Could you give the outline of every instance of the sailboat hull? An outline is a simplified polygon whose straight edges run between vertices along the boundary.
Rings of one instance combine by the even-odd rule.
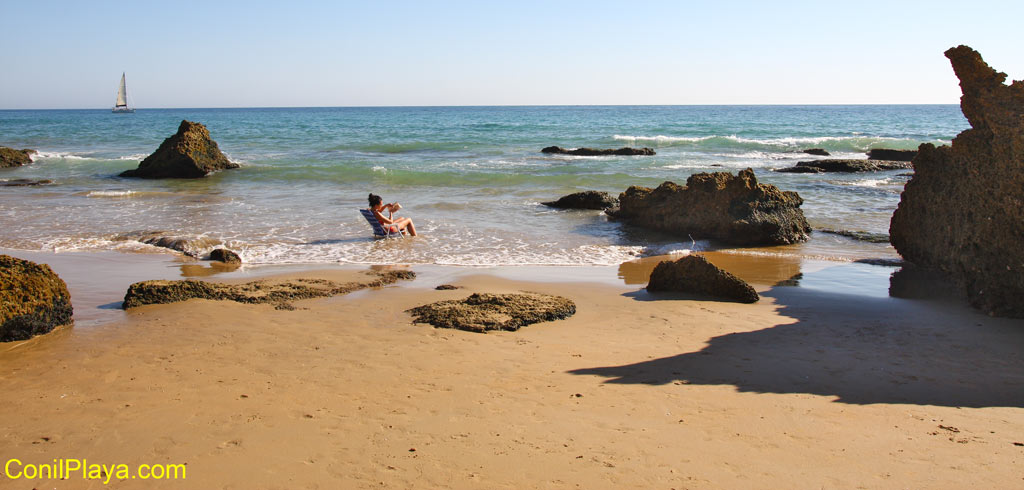
[[[116,107],[112,109],[112,113],[134,113],[135,109],[124,107]]]

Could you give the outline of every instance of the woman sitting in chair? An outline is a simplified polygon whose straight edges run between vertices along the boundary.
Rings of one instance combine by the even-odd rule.
[[[380,196],[370,193],[368,198],[369,202],[369,208],[380,223],[386,229],[390,229],[391,233],[408,232],[410,236],[417,236],[413,221],[409,218],[400,218],[394,219],[392,215],[401,209],[400,204],[396,203],[382,204],[382,199]],[[388,215],[386,218],[382,213],[388,211]]]

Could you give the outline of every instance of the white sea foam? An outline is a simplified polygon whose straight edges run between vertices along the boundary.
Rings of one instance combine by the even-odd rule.
[[[139,161],[145,159],[149,154],[133,154],[131,155],[127,155],[118,157],[118,160]]]
[[[613,135],[613,139],[623,141],[646,142],[651,142],[663,144],[681,142],[695,142],[707,140],[715,137],[716,136],[693,137],[682,137],[658,135],[656,136],[644,136],[622,135]]]
[[[376,172],[385,173],[385,174],[389,172],[389,171],[386,167],[380,166],[372,166],[372,171]]]
[[[95,158],[87,157],[80,156],[69,153],[61,152],[54,152],[40,151],[35,155],[33,155],[33,161],[35,161],[35,158],[44,159],[53,159],[76,160],[96,160]]]
[[[126,190],[99,190],[97,191],[91,191],[86,194],[86,197],[112,197],[117,198],[128,197],[133,196],[138,194],[138,191]]]

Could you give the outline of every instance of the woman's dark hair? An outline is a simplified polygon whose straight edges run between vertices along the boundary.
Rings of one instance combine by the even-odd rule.
[[[369,204],[372,207],[379,205],[382,201],[382,198],[378,195],[376,195],[372,193],[370,193],[368,198]]]

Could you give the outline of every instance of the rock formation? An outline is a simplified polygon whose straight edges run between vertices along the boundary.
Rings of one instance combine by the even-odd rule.
[[[220,151],[216,142],[212,140],[206,127],[199,123],[182,120],[177,133],[165,139],[155,152],[142,161],[137,169],[124,171],[119,176],[126,177],[155,178],[200,178],[216,170],[239,168],[238,164],[233,163]]]
[[[972,305],[990,314],[1024,318],[1024,216],[1024,80],[1005,85],[1007,75],[990,68],[977,52],[965,45],[945,51],[962,88],[961,109],[971,126],[953,139],[951,147],[922,144],[913,162],[915,173],[907,184],[890,224],[891,243],[904,258],[918,266],[939,270],[950,276],[965,292]]]
[[[0,342],[4,342],[28,339],[33,336],[46,333],[58,326],[72,323],[72,307],[69,292],[65,283],[46,264],[39,264],[5,255],[0,255]]]
[[[377,278],[368,282],[356,282],[342,283],[321,279],[298,279],[287,281],[276,281],[262,280],[239,284],[224,284],[193,280],[168,281],[164,280],[145,281],[132,284],[126,294],[121,308],[126,309],[145,305],[172,303],[196,298],[214,300],[226,300],[254,304],[273,304],[279,309],[294,309],[289,302],[298,300],[339,295],[366,288],[379,287],[394,283],[402,279],[412,279],[416,275],[411,271],[400,270],[370,273]]]
[[[745,303],[753,303],[758,301],[759,297],[755,290],[746,282],[712,264],[703,255],[689,255],[674,261],[664,261],[659,263],[653,271],[646,289],[650,292],[663,292],[667,291],[688,293],[730,300]]]
[[[912,168],[910,162],[874,160],[852,159],[824,159],[820,160],[799,162],[793,167],[775,169],[776,172],[805,173],[845,172],[847,173],[877,171],[903,169],[908,169]]]
[[[16,150],[11,148],[0,146],[0,168],[16,167],[25,165],[32,162],[31,155],[37,153],[37,151],[30,149]]]
[[[874,160],[904,161],[909,162],[913,160],[917,153],[917,150],[876,149],[872,149],[867,152],[868,159]]]
[[[618,206],[618,199],[610,195],[606,192],[602,192],[590,190],[571,194],[561,197],[557,201],[543,202],[541,204],[551,207],[566,209],[583,209],[602,210]]]
[[[827,150],[820,148],[812,148],[803,150],[803,153],[814,155],[823,156],[830,156],[830,154]]]
[[[568,318],[576,312],[575,304],[567,298],[536,293],[498,294],[475,293],[462,300],[453,300],[437,302],[407,310],[414,318],[413,323],[428,323],[439,328],[450,328],[483,333],[489,330],[499,330],[514,331],[529,324]]]
[[[655,189],[633,186],[619,196],[620,209],[606,211],[611,216],[632,224],[672,233],[682,239],[711,238],[738,245],[787,244],[806,241],[810,228],[799,207],[804,202],[796,192],[782,191],[773,185],[759,184],[752,170],[748,168],[735,176],[727,172],[699,173],[689,177],[685,187],[667,181]]]
[[[579,156],[606,156],[610,155],[623,156],[630,156],[639,155],[648,156],[656,154],[654,150],[648,147],[640,148],[625,147],[617,149],[604,149],[582,148],[573,149],[569,150],[558,146],[550,146],[542,149],[541,152],[551,154],[565,154]]]
[[[229,264],[241,264],[242,262],[241,257],[236,252],[223,248],[216,248],[210,252],[209,260],[213,261],[217,261]]]

